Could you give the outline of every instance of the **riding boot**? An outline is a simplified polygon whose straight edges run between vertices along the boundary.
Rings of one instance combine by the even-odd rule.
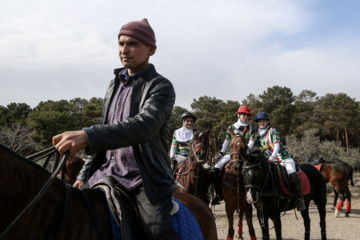
[[[297,204],[296,202],[297,209],[298,211],[302,211],[306,208],[304,203],[304,199],[302,191],[302,185],[301,180],[297,173],[291,173],[289,176],[289,178],[295,189],[295,191],[294,191],[297,198]]]
[[[177,160],[173,159],[171,159],[171,166],[172,172],[175,176],[176,173],[177,167]]]
[[[216,194],[216,195],[212,201],[211,205],[218,205],[222,199],[222,191],[220,175],[220,169],[215,167],[214,166],[211,170],[211,174],[212,182],[214,186]]]

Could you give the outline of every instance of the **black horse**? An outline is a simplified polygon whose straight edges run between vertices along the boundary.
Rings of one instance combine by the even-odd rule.
[[[273,222],[276,234],[276,239],[282,239],[281,226],[281,221],[280,216],[281,212],[287,211],[295,208],[296,198],[292,195],[287,195],[280,185],[280,177],[278,172],[279,166],[272,162],[268,161],[260,150],[256,150],[247,156],[242,167],[242,173],[244,178],[247,202],[254,204],[257,209],[258,218],[262,228],[263,239],[269,239],[269,233],[268,218],[270,218]],[[323,240],[326,239],[326,224],[325,220],[326,214],[326,203],[327,199],[326,190],[326,183],[321,173],[314,167],[308,164],[304,164],[299,167],[306,175],[309,181],[310,186],[310,190],[308,193],[304,192],[304,197],[306,209],[300,212],[304,220],[305,234],[305,239],[310,239],[310,229],[309,206],[310,201],[313,200],[317,207],[320,217],[321,236]]]
[[[55,177],[59,169],[63,164],[65,156],[52,176],[47,170],[12,151],[0,144],[0,240],[26,239],[31,240],[46,239],[61,240],[65,239],[70,240],[85,239],[89,240],[101,239],[106,240],[115,239],[112,227],[112,219],[104,192],[98,189],[79,189],[71,187]],[[172,195],[181,202],[179,212],[172,216],[172,223],[182,239],[207,239],[217,240],[216,222],[210,208],[199,199],[189,194],[176,193]],[[193,219],[197,220],[203,234],[199,238],[194,230],[197,224],[193,224],[188,219]],[[190,214],[175,216],[187,207],[191,211]],[[140,236],[131,239],[143,239],[141,230],[136,233]],[[136,225],[132,225],[133,229],[138,229]]]

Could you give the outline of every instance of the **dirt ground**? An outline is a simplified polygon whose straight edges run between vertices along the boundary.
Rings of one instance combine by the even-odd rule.
[[[335,217],[334,210],[330,210],[331,205],[332,206],[334,194],[332,193],[328,194],[326,210],[327,210],[326,220],[327,240],[353,240],[360,239],[360,193],[354,193],[352,190],[352,203],[351,201],[352,210],[349,217],[345,217],[346,201],[338,218]],[[304,229],[303,220],[300,213],[296,211],[296,217],[294,210],[286,212],[287,213],[281,217],[282,225],[282,235],[283,239],[293,240],[298,239],[304,239]],[[225,210],[225,204],[223,200],[221,205],[216,205],[212,210],[216,219],[218,238],[221,240],[225,240],[227,235],[228,223]],[[311,201],[310,206],[311,232],[311,238],[316,240],[321,239],[318,211],[315,204]],[[253,214],[253,222],[257,239],[262,239],[261,229],[257,218],[255,208]],[[250,239],[247,223],[244,216],[243,225],[243,239]],[[275,231],[271,220],[269,220],[270,232],[270,239],[276,239]],[[238,215],[235,211],[234,222],[234,226],[235,232],[234,239],[238,239],[237,229]]]

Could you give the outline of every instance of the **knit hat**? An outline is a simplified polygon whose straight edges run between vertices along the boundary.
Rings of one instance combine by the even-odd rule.
[[[145,18],[140,21],[136,21],[130,22],[122,26],[118,35],[118,40],[122,34],[123,35],[124,35],[133,37],[137,39],[147,45],[151,46],[156,47],[156,43],[155,34],[153,30],[149,24],[147,19]]]

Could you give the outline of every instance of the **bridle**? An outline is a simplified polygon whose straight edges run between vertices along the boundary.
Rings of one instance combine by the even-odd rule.
[[[204,142],[205,141],[205,137],[203,137],[201,142],[197,144],[194,147],[194,141],[192,142],[191,147],[191,151],[190,156],[194,156],[197,162],[200,163],[204,163],[204,160],[199,159],[203,152],[202,151],[198,152],[195,151],[197,147],[202,146],[207,149],[206,150],[205,159],[207,159],[209,154],[209,144],[206,145]],[[204,130],[199,133],[199,137],[203,136],[201,135],[206,133],[204,132]]]
[[[271,170],[269,167],[265,177],[264,179],[262,170],[261,161],[258,161],[260,162],[250,165],[243,165],[242,167],[242,171],[243,173],[251,169],[255,168],[259,168],[260,174],[260,179],[263,179],[260,183],[259,185],[249,184],[245,184],[245,189],[257,189],[258,197],[257,201],[253,203],[255,203],[260,202],[258,201],[262,198],[264,190],[265,187],[267,182],[270,175]],[[261,183],[262,181],[262,185],[261,187]]]
[[[259,168],[260,170],[261,175],[262,175],[261,170],[261,165],[259,161],[258,163],[251,165],[243,165],[242,167],[242,171],[243,173],[251,169],[255,168]],[[258,189],[261,187],[258,185],[250,184],[246,184],[244,185],[245,189],[251,189],[256,188],[254,189]],[[260,192],[258,191],[257,191],[258,193]]]
[[[207,159],[209,154],[209,146],[204,143],[205,139],[205,137],[203,137],[201,142],[194,145],[194,141],[192,142],[191,147],[191,152],[188,158],[185,160],[183,169],[185,170],[185,167],[187,163],[191,163],[189,167],[185,172],[175,173],[180,176],[183,175],[191,174],[191,176],[195,178],[195,191],[193,192],[190,190],[186,188],[177,181],[176,182],[179,187],[183,189],[187,192],[197,196],[198,190],[198,181],[203,177],[200,173],[200,169],[205,161],[206,160],[201,160],[200,157],[201,156],[203,152],[202,151],[198,152],[195,151],[197,147],[202,146],[204,146],[206,149],[205,159]],[[192,170],[193,166],[196,162],[197,164],[197,169],[196,174],[193,174],[191,170]],[[199,137],[206,132],[202,131],[199,133]],[[191,161],[191,157],[195,158],[195,161]]]
[[[241,152],[241,147],[239,152],[231,152],[230,155],[230,161],[229,163],[231,167],[233,170],[232,174],[231,174],[234,179],[236,182],[237,200],[237,207],[236,211],[238,212],[240,205],[240,196],[239,198],[240,192],[240,180],[241,174],[235,174],[233,164],[235,163],[239,163],[241,166],[245,158]],[[240,138],[244,139],[246,138],[242,135],[237,134],[232,136],[232,139],[236,137],[240,137]],[[226,182],[222,182],[227,186],[233,188],[234,188],[233,186]],[[234,156],[237,155],[238,157],[234,159],[231,158]],[[240,170],[241,169],[237,170],[240,171]],[[246,147],[247,149],[247,144]]]
[[[269,177],[271,171],[269,167],[266,175],[264,181],[261,180],[259,185],[249,184],[245,184],[245,190],[249,189],[251,192],[251,189],[256,189],[257,196],[257,200],[253,203],[257,206],[260,225],[263,227],[268,229],[269,228],[265,226],[264,221],[263,203],[261,200],[264,195],[264,188]],[[260,179],[263,179],[263,174],[262,170],[261,161],[251,165],[243,165],[242,168],[242,173],[243,173],[251,169],[258,168],[260,172]],[[262,185],[261,187],[261,183],[262,181]],[[244,180],[245,182],[245,177]]]

